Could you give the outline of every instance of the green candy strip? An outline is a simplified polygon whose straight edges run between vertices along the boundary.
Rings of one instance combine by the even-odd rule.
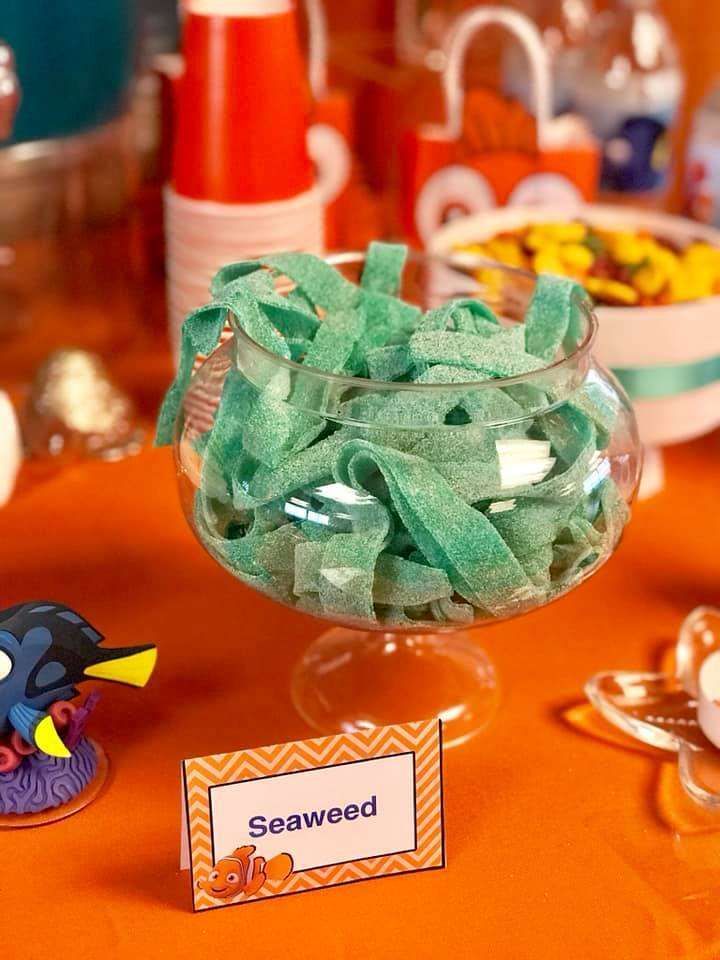
[[[356,311],[345,311],[338,313],[329,313],[320,325],[303,361],[306,366],[338,375],[343,372],[352,353],[356,342],[365,331],[365,321],[361,314]]]
[[[203,463],[203,486],[205,490],[212,489],[211,477],[223,480],[223,491],[215,490],[215,495],[229,494],[232,490],[234,477],[247,477],[248,471],[254,469],[255,463],[248,455],[243,440],[243,423],[248,416],[256,395],[252,387],[235,368],[231,367],[228,372],[215,418],[215,423],[207,441]]]
[[[457,332],[467,332],[488,335],[499,330],[499,321],[491,309],[485,304],[477,300],[463,299],[456,299],[445,304],[439,308],[428,311],[417,325],[417,332],[442,332],[450,330]]]
[[[287,496],[306,487],[312,487],[332,481],[332,464],[341,447],[350,437],[349,431],[342,430],[306,448],[295,456],[273,469],[261,465],[250,482],[248,492],[259,503],[264,503]]]
[[[421,332],[413,335],[410,341],[411,358],[415,364],[439,364],[470,369],[485,376],[480,378],[504,378],[534,372],[544,367],[544,362],[519,349],[513,350],[506,339],[501,339],[500,333],[495,337],[479,337],[471,334],[452,332]]]
[[[498,614],[517,602],[527,602],[536,594],[521,566],[485,516],[463,502],[434,468],[423,459],[358,440],[348,442],[343,448],[334,469],[337,481],[360,491],[366,490],[368,472],[379,469],[387,485],[395,510],[429,563],[444,570],[455,588],[463,597],[491,614]]]
[[[293,281],[313,304],[325,311],[353,308],[358,300],[358,288],[351,282],[347,280],[332,266],[312,255],[303,253],[288,253],[262,258],[261,264],[275,271],[278,275],[286,277]]]
[[[400,290],[401,280],[408,252],[406,245],[372,242],[368,248],[361,282],[363,289],[396,296]]]
[[[404,607],[424,604],[450,598],[452,594],[452,587],[446,573],[442,570],[390,555],[379,556],[376,566],[373,593],[375,603]]]
[[[368,351],[365,358],[369,377],[374,380],[385,381],[394,381],[410,372],[412,365],[409,349],[405,344],[393,345],[373,348]]]
[[[228,312],[232,313],[250,338],[277,355],[289,358],[290,351],[284,339],[262,312],[252,292],[246,286],[238,285],[226,297],[223,292],[211,303],[190,313],[183,324],[178,372],[164,400],[159,414],[156,435],[156,445],[166,445],[172,441],[173,430],[182,401],[190,381],[195,360],[198,355],[209,355],[218,345]],[[249,276],[251,263],[245,265]]]
[[[537,279],[535,290],[525,317],[525,347],[528,353],[538,357],[546,363],[554,362],[562,342],[567,341],[571,349],[579,344],[581,325],[581,303],[588,299],[581,285],[561,277],[542,273]]]

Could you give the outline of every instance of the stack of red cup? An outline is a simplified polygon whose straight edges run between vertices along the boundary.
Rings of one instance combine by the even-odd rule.
[[[307,147],[311,99],[292,0],[186,0],[183,39],[184,69],[174,83],[175,115],[171,183],[166,187],[165,206],[171,341],[177,351],[181,323],[188,312],[207,301],[210,279],[220,265],[277,251],[298,250],[320,253],[323,248],[323,202]]]

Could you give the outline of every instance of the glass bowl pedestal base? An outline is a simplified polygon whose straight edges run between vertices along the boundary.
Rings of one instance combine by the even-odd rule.
[[[328,630],[313,642],[295,668],[292,683],[292,700],[300,715],[315,729],[323,733],[351,732],[401,722],[438,717],[443,721],[443,742],[445,747],[460,744],[485,728],[493,718],[499,706],[499,690],[494,666],[469,631],[446,633],[415,633],[363,631],[340,627]]]

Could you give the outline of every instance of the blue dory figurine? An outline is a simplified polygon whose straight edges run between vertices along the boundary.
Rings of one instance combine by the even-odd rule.
[[[0,737],[15,731],[29,744],[50,757],[68,758],[71,754],[58,732],[48,710],[55,702],[69,700],[77,695],[76,685],[86,680],[101,679],[142,687],[148,682],[155,666],[157,651],[153,645],[112,649],[102,647],[103,636],[78,614],[64,605],[43,601],[23,603],[0,611]]]

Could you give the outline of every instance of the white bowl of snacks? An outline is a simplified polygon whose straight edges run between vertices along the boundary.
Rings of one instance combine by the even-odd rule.
[[[435,234],[430,244],[430,252],[462,263],[467,269],[488,259],[539,272],[560,273],[576,277],[594,298],[600,323],[596,354],[616,374],[633,400],[644,444],[651,447],[681,442],[702,435],[720,425],[720,231],[686,219],[659,212],[633,208],[592,205],[555,208],[525,207],[504,208],[450,222]]]

